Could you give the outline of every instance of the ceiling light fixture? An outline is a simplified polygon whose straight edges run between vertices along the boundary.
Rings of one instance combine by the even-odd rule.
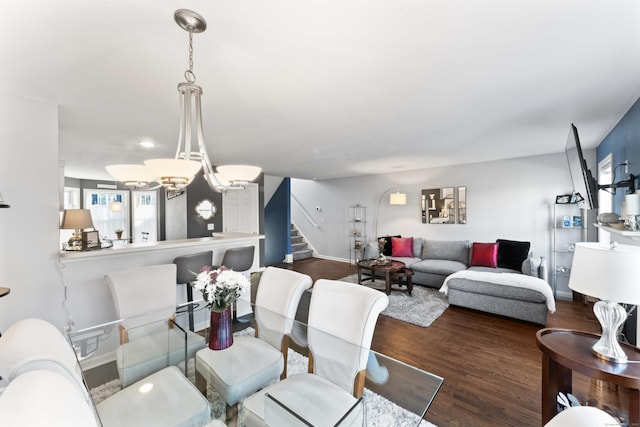
[[[152,141],[148,140],[144,140],[140,142],[137,144],[144,148],[150,149],[155,147],[157,145]]]
[[[156,159],[147,160],[135,171],[131,165],[114,165],[106,168],[113,177],[129,186],[137,187],[152,180],[157,180],[164,186],[166,190],[177,191],[187,186],[202,167],[204,177],[209,186],[214,190],[222,192],[235,188],[241,188],[249,182],[254,180],[261,172],[261,168],[255,166],[239,165],[218,166],[215,172],[208,155],[204,142],[202,122],[201,103],[202,88],[195,84],[196,77],[193,71],[193,34],[202,32],[206,30],[206,23],[203,17],[197,13],[186,9],[179,9],[174,14],[174,19],[179,26],[189,33],[189,67],[184,74],[186,82],[179,83],[177,89],[180,95],[180,126],[177,150],[174,158]],[[154,171],[145,173],[144,177],[139,176],[143,173],[143,169]],[[114,167],[121,167],[116,171]],[[113,168],[113,174],[109,169]]]

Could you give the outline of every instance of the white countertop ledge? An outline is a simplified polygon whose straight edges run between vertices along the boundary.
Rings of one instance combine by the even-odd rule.
[[[119,247],[115,247],[84,251],[60,251],[60,260],[64,263],[92,259],[147,252],[153,252],[169,250],[179,248],[194,247],[213,246],[238,242],[246,242],[257,243],[257,240],[264,239],[264,235],[259,235],[247,233],[233,232],[216,233],[211,237],[194,238],[186,239],[162,241],[151,243],[139,243],[127,244]]]

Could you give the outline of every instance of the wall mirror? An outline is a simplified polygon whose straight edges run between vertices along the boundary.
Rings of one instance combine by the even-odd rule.
[[[442,187],[444,188],[426,189],[421,190],[421,209],[422,223],[439,224],[455,224],[457,222],[461,224],[466,224],[466,187]],[[461,211],[461,206],[464,206],[463,211]]]
[[[457,222],[460,224],[467,224],[466,199],[466,187],[457,187]]]
[[[217,208],[215,204],[211,201],[207,199],[203,199],[196,205],[195,210],[199,217],[205,220],[208,220],[214,217],[217,212]]]

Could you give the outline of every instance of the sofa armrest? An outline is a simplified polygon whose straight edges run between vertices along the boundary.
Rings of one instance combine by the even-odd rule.
[[[521,270],[523,274],[539,278],[543,280],[548,283],[548,263],[545,257],[533,257],[531,256],[523,262]]]

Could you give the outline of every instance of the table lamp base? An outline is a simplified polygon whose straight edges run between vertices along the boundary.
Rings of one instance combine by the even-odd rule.
[[[628,358],[617,339],[620,326],[624,323],[627,317],[627,313],[625,309],[617,303],[610,301],[601,301],[595,302],[593,310],[602,327],[602,333],[601,337],[592,347],[592,351],[597,357],[610,362],[622,364],[627,364]]]

